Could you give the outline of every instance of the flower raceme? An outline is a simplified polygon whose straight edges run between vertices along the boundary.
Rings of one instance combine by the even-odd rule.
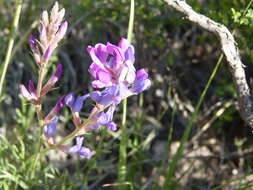
[[[117,107],[123,99],[140,93],[149,88],[151,84],[147,72],[143,69],[136,70],[135,66],[135,51],[134,46],[129,43],[127,39],[122,38],[117,45],[112,44],[107,41],[107,45],[99,43],[94,46],[88,46],[87,50],[91,58],[92,62],[88,70],[93,79],[91,84],[96,90],[82,96],[76,97],[73,93],[69,93],[60,97],[55,105],[49,113],[44,118],[42,111],[38,114],[41,121],[45,138],[49,146],[53,146],[70,154],[77,154],[84,158],[89,158],[95,153],[88,148],[81,145],[84,143],[81,135],[85,134],[91,130],[96,130],[104,127],[112,131],[117,131],[117,126],[113,121],[113,116]],[[67,29],[68,24],[64,19],[65,9],[60,9],[57,1],[51,10],[50,15],[47,11],[43,11],[40,22],[39,37],[37,40],[31,35],[29,38],[29,44],[33,54],[36,63],[39,67],[39,73],[43,70],[48,62],[53,51],[65,34]],[[43,97],[48,93],[59,79],[62,73],[62,65],[58,64],[55,72],[43,87],[43,81],[38,80],[37,90],[30,79],[27,88],[23,85],[20,85],[20,91],[22,96],[38,108],[39,112],[42,106]],[[72,115],[72,120],[76,129],[60,142],[64,142],[70,138],[76,137],[76,145],[72,146],[68,146],[60,143],[55,143],[55,137],[57,133],[57,123],[60,119],[60,112],[65,106],[69,107]],[[88,117],[89,118],[84,120],[79,116],[85,100],[89,98],[96,103]]]
[[[68,25],[67,21],[63,21],[65,13],[65,8],[59,9],[59,5],[57,1],[53,7],[49,15],[47,11],[43,11],[42,15],[41,15],[39,31],[39,38],[37,41],[33,35],[29,35],[29,45],[32,51],[32,53],[36,63],[39,65],[43,65],[47,63],[51,55],[54,50],[58,45],[59,41],[62,40],[67,30]]]

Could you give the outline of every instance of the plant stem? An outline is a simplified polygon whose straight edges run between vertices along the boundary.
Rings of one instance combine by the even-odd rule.
[[[127,155],[127,150],[126,152],[127,146],[127,137],[126,124],[127,106],[127,98],[123,100],[123,109],[121,127],[121,135],[119,151],[119,155],[118,172],[118,181],[119,185],[118,188],[119,190],[123,190],[125,186],[123,185],[122,185],[126,180],[126,171],[127,159],[126,161]],[[127,40],[128,38],[129,43],[131,43],[133,34],[134,16],[134,0],[131,0],[130,7],[130,15],[128,27]]]
[[[16,9],[12,25],[10,36],[8,44],[8,46],[5,58],[3,65],[3,69],[1,74],[0,83],[0,101],[1,103],[1,99],[3,88],[4,83],[8,67],[10,63],[11,57],[11,53],[14,45],[14,41],[17,33],[18,25],[21,12],[23,1],[24,0],[16,0]]]
[[[40,152],[42,144],[43,128],[43,122],[42,105],[42,100],[40,96],[43,83],[44,76],[45,70],[45,66],[44,68],[45,63],[42,63],[39,69],[39,73],[37,86],[36,95],[37,96],[39,101],[38,105],[35,106],[35,108],[38,120],[39,126],[38,141],[36,145],[35,156],[32,166],[32,169],[31,178],[33,178],[36,170],[37,163],[40,157]]]

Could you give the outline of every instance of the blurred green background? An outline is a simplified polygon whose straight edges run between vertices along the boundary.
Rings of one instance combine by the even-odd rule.
[[[162,189],[166,179],[166,175],[188,121],[214,67],[221,53],[219,41],[214,35],[204,31],[188,21],[160,0],[136,0],[133,43],[136,51],[136,68],[144,67],[150,74],[153,86],[141,96],[130,97],[128,101],[127,130],[128,139],[127,146],[127,161],[125,189],[144,190]],[[103,130],[85,136],[85,143],[97,152],[90,160],[81,160],[77,157],[67,155],[58,151],[51,151],[42,160],[33,180],[30,179],[26,161],[34,153],[37,136],[36,121],[33,107],[22,99],[19,95],[19,84],[26,84],[29,79],[37,80],[37,69],[30,52],[27,41],[30,33],[38,35],[37,22],[40,17],[42,10],[49,10],[55,1],[39,0],[24,0],[18,29],[10,64],[5,82],[4,95],[0,105],[0,189],[8,190],[21,189],[39,189],[108,190],[117,188],[117,170],[120,130],[114,133]],[[177,169],[173,176],[173,189],[200,190],[205,189],[251,189],[253,185],[253,163],[252,134],[250,128],[246,126],[239,116],[235,90],[224,59],[209,89],[199,112],[190,137],[180,158]],[[66,19],[69,23],[67,35],[58,48],[51,62],[53,70],[58,62],[63,65],[63,74],[55,90],[49,93],[44,104],[45,113],[52,107],[59,96],[71,92],[83,94],[91,90],[89,74],[87,70],[91,62],[85,47],[92,44],[109,42],[117,44],[121,37],[126,37],[128,24],[130,4],[130,0],[60,0],[58,4],[66,9]],[[253,62],[252,50],[253,46],[253,6],[243,15],[244,10],[250,2],[249,0],[189,0],[188,3],[197,11],[227,26],[234,35],[237,42],[250,86],[252,86]],[[15,0],[0,0],[0,65],[1,67],[6,53],[11,24],[15,10]],[[59,139],[73,130],[73,125],[70,120],[68,111],[64,109],[59,127],[60,131]],[[120,126],[121,109],[115,115],[116,123]],[[88,102],[81,115],[86,115],[92,103]]]

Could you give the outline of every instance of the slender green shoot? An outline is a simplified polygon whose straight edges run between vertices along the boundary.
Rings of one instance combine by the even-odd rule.
[[[217,72],[220,65],[224,56],[223,53],[219,58],[205,87],[200,97],[193,113],[188,123],[187,124],[186,128],[180,141],[180,145],[175,155],[174,156],[170,165],[170,167],[166,176],[166,180],[164,186],[163,185],[163,190],[169,190],[173,189],[173,183],[172,178],[177,166],[177,163],[180,159],[181,158],[184,147],[190,135],[191,130],[193,125],[196,120],[200,107],[204,99],[208,89],[214,77]]]
[[[12,25],[7,50],[5,58],[3,65],[3,68],[1,73],[0,74],[0,102],[1,102],[4,83],[8,67],[10,63],[12,50],[14,45],[14,41],[17,33],[18,25],[21,12],[23,1],[24,0],[16,0],[16,9]]]

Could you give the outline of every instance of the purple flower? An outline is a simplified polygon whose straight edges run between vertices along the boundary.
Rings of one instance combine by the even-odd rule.
[[[113,105],[109,107],[108,111],[106,113],[102,112],[98,113],[95,119],[95,123],[88,126],[94,129],[98,129],[102,126],[108,127],[106,128],[112,131],[116,131],[117,129],[116,124],[112,121],[113,117],[113,114],[115,110],[116,107],[113,103]]]
[[[42,88],[41,92],[41,96],[45,95],[53,86],[59,79],[62,73],[62,66],[63,65],[59,64],[58,63],[56,71],[53,76],[49,79],[45,86]]]
[[[102,91],[94,91],[90,93],[90,98],[99,104],[104,105],[108,105],[112,103],[119,104],[121,100],[127,97],[129,91],[126,85],[122,84],[118,84],[120,85],[113,85],[106,88]]]
[[[49,137],[55,136],[56,134],[56,127],[58,119],[58,116],[54,116],[50,123],[45,126],[44,129],[44,134]]]
[[[108,42],[106,45],[102,44],[98,44],[94,47],[88,46],[87,50],[89,53],[93,62],[90,66],[89,69],[90,74],[92,75],[94,79],[92,82],[92,86],[95,88],[101,88],[110,86],[113,84],[126,83],[128,84],[133,82],[135,77],[135,73],[136,71],[133,65],[135,60],[134,53],[134,48],[126,39],[122,38],[118,45],[118,46],[112,44]]]
[[[85,138],[81,137],[77,137],[76,140],[76,145],[71,147],[68,151],[68,153],[73,154],[78,154],[82,157],[80,158],[90,158],[94,153],[88,148],[82,146],[83,140]]]
[[[29,79],[28,90],[27,89],[24,85],[20,85],[20,91],[22,96],[33,104],[37,104],[37,100],[36,91],[34,85],[34,83],[30,80]]]
[[[69,106],[71,108],[72,112],[80,112],[81,109],[83,105],[83,102],[91,95],[87,94],[86,95],[76,98],[74,97],[73,93],[69,93],[71,94],[66,95],[65,100],[64,100],[67,106]]]
[[[148,89],[151,85],[151,81],[148,79],[148,75],[144,69],[141,69],[136,72],[136,76],[134,81],[132,85],[131,91],[136,94],[143,92],[143,91]]]

